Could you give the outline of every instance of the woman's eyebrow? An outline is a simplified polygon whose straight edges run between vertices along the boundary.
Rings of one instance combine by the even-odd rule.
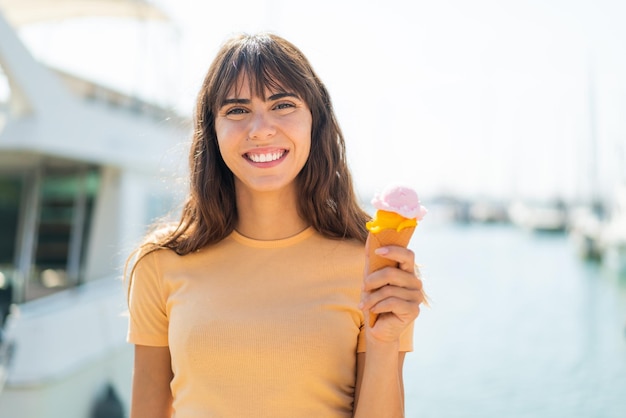
[[[236,98],[231,98],[229,99],[224,99],[220,106],[221,107],[231,104],[248,104],[252,101],[250,99]]]
[[[272,101],[279,100],[285,97],[292,97],[298,99],[300,99],[298,95],[294,93],[288,92],[280,92],[282,93],[277,93],[270,96],[265,100],[268,101]]]

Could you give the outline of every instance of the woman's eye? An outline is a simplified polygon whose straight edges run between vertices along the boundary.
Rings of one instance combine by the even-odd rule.
[[[278,110],[286,109],[295,107],[296,106],[292,103],[288,102],[284,102],[276,105],[275,108]]]
[[[229,109],[226,113],[228,115],[240,115],[246,113],[245,109],[241,108],[231,108],[233,109]]]

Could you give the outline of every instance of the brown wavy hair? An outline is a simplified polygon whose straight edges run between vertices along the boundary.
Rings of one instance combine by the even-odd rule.
[[[221,157],[215,129],[215,115],[244,72],[250,81],[250,90],[263,98],[265,89],[294,91],[307,103],[312,115],[311,147],[309,158],[296,178],[298,194],[298,214],[324,236],[337,239],[355,239],[364,243],[367,236],[365,224],[370,217],[361,208],[356,198],[346,156],[344,138],[335,116],[328,91],[300,50],[286,40],[273,34],[264,33],[253,35],[239,35],[227,41],[218,52],[206,75],[197,100],[191,148],[189,153],[190,175],[190,193],[183,207],[180,221],[168,228],[159,225],[160,232],[151,235],[144,245],[147,252],[159,248],[169,248],[182,255],[221,241],[233,231],[237,222],[234,176]]]

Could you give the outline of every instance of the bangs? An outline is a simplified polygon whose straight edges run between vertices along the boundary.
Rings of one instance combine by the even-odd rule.
[[[294,51],[286,51],[270,39],[257,38],[248,39],[231,52],[233,53],[223,61],[216,77],[222,81],[216,88],[214,99],[216,110],[224,104],[230,93],[234,90],[237,96],[242,89],[243,75],[247,76],[250,91],[255,95],[264,99],[266,90],[274,93],[285,92],[295,93],[310,106],[310,82],[313,77],[306,75],[307,71],[300,60],[294,58]]]

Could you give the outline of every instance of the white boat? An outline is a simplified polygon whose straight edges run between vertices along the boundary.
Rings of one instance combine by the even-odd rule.
[[[602,239],[603,232],[605,228],[605,218],[603,206],[599,204],[594,205],[582,205],[571,208],[568,228],[569,238],[578,257],[584,260],[593,260],[597,261],[601,260],[604,251]]]
[[[563,232],[566,230],[568,221],[568,214],[565,206],[561,201],[549,202],[530,203],[528,202],[516,201],[509,206],[508,211],[509,217],[513,223],[525,229],[538,232]]]
[[[602,263],[605,269],[617,276],[626,277],[626,183],[617,188],[614,197],[614,206],[609,219],[604,225],[601,239],[603,246]]]
[[[615,221],[611,222],[607,225],[607,229],[605,237],[605,242],[602,261],[604,267],[613,274],[619,277],[626,277],[626,219],[616,219]]]
[[[162,179],[179,170],[184,157],[171,153],[177,144],[186,141],[191,124],[166,110],[88,80],[54,70],[36,60],[17,34],[17,25],[51,16],[57,18],[84,14],[152,18],[164,18],[159,11],[141,1],[30,1],[0,0],[0,82],[8,86],[10,93],[4,100],[0,96],[0,327],[0,418],[84,418],[90,416],[101,398],[107,396],[127,412],[131,378],[132,347],[124,341],[127,323],[125,293],[120,277],[126,257],[144,233],[147,225],[172,205],[176,187],[166,188]]]

